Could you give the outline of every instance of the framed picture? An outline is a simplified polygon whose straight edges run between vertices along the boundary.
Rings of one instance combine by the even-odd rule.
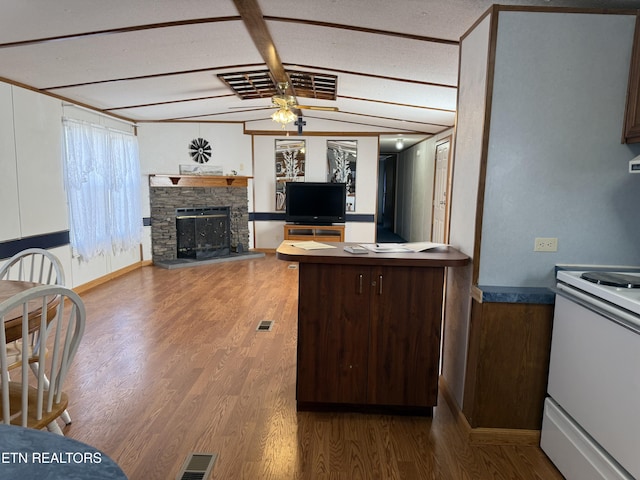
[[[357,140],[327,140],[328,181],[336,183],[346,183],[347,189],[346,209],[349,213],[355,211],[356,187]]]
[[[181,175],[223,175],[223,167],[214,165],[202,164],[189,164],[187,165],[183,164],[179,166],[179,171]]]
[[[275,139],[275,163],[276,185],[276,211],[285,211],[286,188],[286,183],[291,181],[302,182],[305,180],[305,140],[285,140]]]

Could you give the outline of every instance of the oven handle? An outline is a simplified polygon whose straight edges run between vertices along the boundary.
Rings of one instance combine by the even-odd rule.
[[[612,306],[590,295],[581,292],[571,287],[558,283],[555,290],[557,294],[562,296],[578,304],[635,333],[640,335],[640,331],[639,318],[617,307]]]

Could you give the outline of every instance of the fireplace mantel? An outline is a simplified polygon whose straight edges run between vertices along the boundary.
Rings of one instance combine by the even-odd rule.
[[[225,176],[203,175],[177,175],[151,174],[149,177],[149,185],[152,187],[248,187],[248,179],[254,177],[242,176]]]

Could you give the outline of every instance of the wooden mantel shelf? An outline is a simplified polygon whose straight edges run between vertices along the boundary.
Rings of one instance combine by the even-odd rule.
[[[175,175],[153,174],[149,176],[149,185],[152,187],[248,187],[248,179],[254,177],[242,176],[226,176],[204,175]]]

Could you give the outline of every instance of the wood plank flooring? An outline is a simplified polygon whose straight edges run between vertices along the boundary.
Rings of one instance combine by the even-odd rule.
[[[468,479],[562,479],[540,448],[528,446],[470,446],[441,395],[432,418],[342,413],[297,413],[295,408],[297,287],[298,270],[269,254],[264,258],[170,270],[150,266],[136,270],[82,294],[89,315],[86,332],[66,384],[73,424],[64,428],[66,435],[97,447],[114,459],[132,480],[173,479],[190,452],[216,452],[219,456],[213,471],[213,479],[302,479],[306,480],[407,479],[461,480]],[[255,329],[261,320],[273,320],[273,330],[259,332]]]

